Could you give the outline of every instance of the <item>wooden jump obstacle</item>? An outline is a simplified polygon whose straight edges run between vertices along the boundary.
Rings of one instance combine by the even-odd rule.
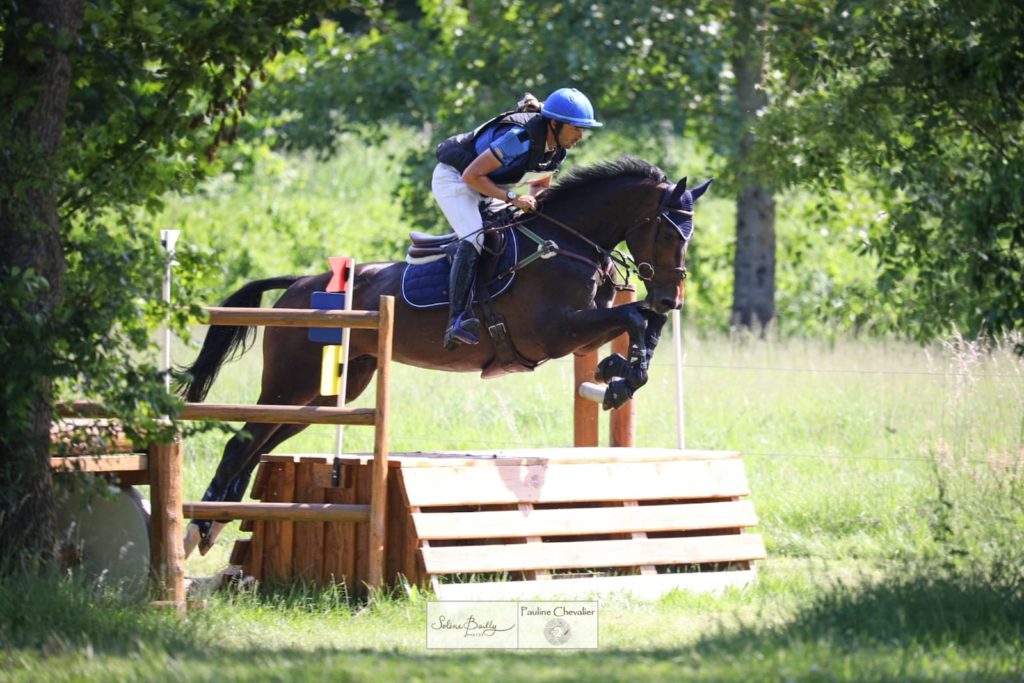
[[[359,457],[264,455],[251,493],[260,503],[195,503],[181,501],[181,441],[136,461],[101,465],[54,462],[54,466],[115,473],[154,486],[154,551],[157,586],[164,600],[182,607],[184,597],[181,528],[182,519],[241,519],[252,537],[236,542],[230,557],[247,574],[266,581],[345,582],[351,589],[401,581],[432,587],[440,599],[510,599],[515,597],[576,596],[625,590],[639,597],[652,597],[677,587],[703,591],[753,580],[752,561],[766,557],[762,537],[744,531],[757,523],[739,453],[663,449],[587,448],[455,453],[388,453],[387,428],[393,301],[382,299],[380,313],[268,309],[210,309],[210,324],[299,326],[340,324],[379,329],[377,405],[374,410],[318,407],[186,404],[181,419],[368,425],[375,427],[374,454]],[[618,433],[611,427],[612,444],[632,445],[632,426]],[[631,418],[631,406],[619,410]]]
[[[91,419],[109,417],[93,403],[80,402],[60,407],[59,412],[74,418],[55,425],[52,442],[58,455],[50,460],[54,471],[79,471],[114,477],[123,485],[150,484],[151,492],[150,546],[154,585],[159,601],[185,609],[183,534],[183,519],[253,519],[258,528],[269,519],[340,520],[365,527],[366,583],[375,588],[382,584],[385,535],[385,522],[390,364],[393,334],[394,298],[381,296],[379,311],[236,308],[206,308],[209,325],[251,325],[293,327],[344,327],[378,331],[378,361],[375,409],[352,409],[336,407],[222,404],[185,404],[177,417],[187,420],[246,421],[287,424],[349,424],[375,427],[374,454],[369,464],[367,494],[359,505],[267,506],[239,503],[191,503],[182,501],[182,445],[177,433],[169,444],[150,445],[146,454],[104,456],[138,449],[115,430]]]
[[[741,458],[733,452],[635,448],[635,409],[632,401],[610,414],[609,448],[597,448],[600,405],[575,393],[574,448],[481,452],[392,454],[388,462],[384,581],[430,586],[441,600],[538,598],[627,591],[638,597],[655,597],[673,589],[710,590],[753,581],[753,561],[766,557],[762,537],[744,531],[757,523]],[[236,541],[230,560],[247,576],[277,582],[338,583],[358,587],[368,580],[369,564],[359,549],[365,545],[365,531],[341,516],[331,520],[279,516],[242,524],[251,537]],[[264,505],[299,511],[332,505],[364,505],[371,495],[369,458],[265,454],[251,492]],[[597,351],[575,359],[575,387],[593,380]],[[627,355],[626,338],[613,341],[613,351]],[[622,292],[616,304],[634,300],[634,292]]]
[[[739,453],[653,449],[576,448],[462,453],[400,453],[389,458],[384,577],[389,584],[405,579],[411,584],[430,585],[440,599],[502,599],[580,595],[626,590],[639,597],[653,597],[676,587],[702,591],[752,581],[752,561],[766,557],[762,537],[743,531],[757,523]],[[253,536],[235,542],[231,563],[241,565],[245,575],[280,582],[300,580],[320,585],[343,580],[349,586],[359,586],[368,578],[368,563],[359,550],[366,542],[361,528],[341,518],[327,523],[290,520],[265,521],[262,528],[246,525]],[[269,455],[263,456],[252,495],[274,505],[320,506],[326,503],[361,504],[371,495],[369,458],[352,457]]]

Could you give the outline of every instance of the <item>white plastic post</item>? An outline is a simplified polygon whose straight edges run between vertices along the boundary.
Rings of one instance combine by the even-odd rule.
[[[681,315],[679,310],[672,310],[673,342],[675,356],[676,390],[677,448],[685,449],[685,424],[684,401],[683,370],[682,336]]]
[[[180,234],[179,230],[160,230],[161,243],[167,254],[163,283],[163,301],[169,305],[171,301],[171,289],[172,267],[178,263],[174,260],[175,252],[175,246]],[[165,388],[169,393],[171,379],[170,372],[171,336],[169,326],[165,325],[163,329],[163,367],[165,379]]]
[[[342,332],[342,372],[336,405],[343,408],[346,404],[347,390],[347,381],[349,370],[350,337],[352,329],[345,327]],[[353,307],[354,291],[354,280],[356,263],[354,257],[350,262],[345,289],[345,311],[351,311]],[[335,456],[340,457],[343,450],[344,425],[336,425],[336,439]]]

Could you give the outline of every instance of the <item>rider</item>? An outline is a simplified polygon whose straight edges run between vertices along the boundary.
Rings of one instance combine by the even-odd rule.
[[[595,119],[593,105],[583,93],[574,88],[559,88],[542,103],[528,93],[515,111],[501,114],[471,131],[448,138],[437,147],[438,163],[433,173],[432,191],[445,216],[459,238],[453,258],[449,284],[450,309],[448,326],[444,336],[444,348],[454,350],[461,343],[478,344],[479,320],[473,317],[470,307],[477,262],[483,242],[481,203],[496,199],[525,211],[534,211],[537,205],[536,197],[550,185],[552,176],[567,156],[567,151],[583,138],[583,129],[603,126]],[[512,188],[528,185],[528,194],[520,194]]]

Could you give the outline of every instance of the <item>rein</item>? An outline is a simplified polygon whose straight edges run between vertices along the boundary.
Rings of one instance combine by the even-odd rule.
[[[539,246],[536,250],[493,279],[496,281],[517,272],[539,259],[546,260],[561,255],[583,262],[592,267],[602,277],[602,281],[611,280],[617,289],[629,287],[629,274],[634,271],[640,280],[649,281],[653,279],[658,267],[648,262],[639,262],[617,250],[605,249],[570,225],[536,209],[525,217],[502,226],[485,229],[496,231],[516,228]],[[545,240],[525,226],[536,218],[541,218],[577,237],[595,250],[600,257],[600,263],[575,252],[561,248],[552,240]],[[681,209],[673,209],[666,207],[673,197],[669,187],[664,189],[655,214],[641,219],[626,229],[623,235],[624,240],[634,231],[652,220],[666,220],[668,211],[692,216],[694,212]],[[686,268],[672,268],[685,280]],[[622,283],[616,283],[613,275],[618,275]],[[685,242],[686,237],[681,235]]]

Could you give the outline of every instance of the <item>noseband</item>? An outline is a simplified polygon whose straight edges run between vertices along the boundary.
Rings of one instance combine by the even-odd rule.
[[[652,246],[651,250],[652,257],[655,250],[653,244],[656,240],[663,223],[668,223],[676,230],[684,244],[689,240],[683,231],[669,216],[670,212],[692,217],[694,212],[668,206],[672,201],[677,198],[674,187],[665,186],[662,190],[662,195],[655,215],[646,217],[627,229],[623,239],[627,239],[630,233],[653,220],[655,224],[652,234]],[[657,266],[648,262],[640,262],[630,259],[639,279],[645,282],[652,282],[658,270],[669,271],[675,274],[682,281],[686,281],[687,271],[685,267]]]

